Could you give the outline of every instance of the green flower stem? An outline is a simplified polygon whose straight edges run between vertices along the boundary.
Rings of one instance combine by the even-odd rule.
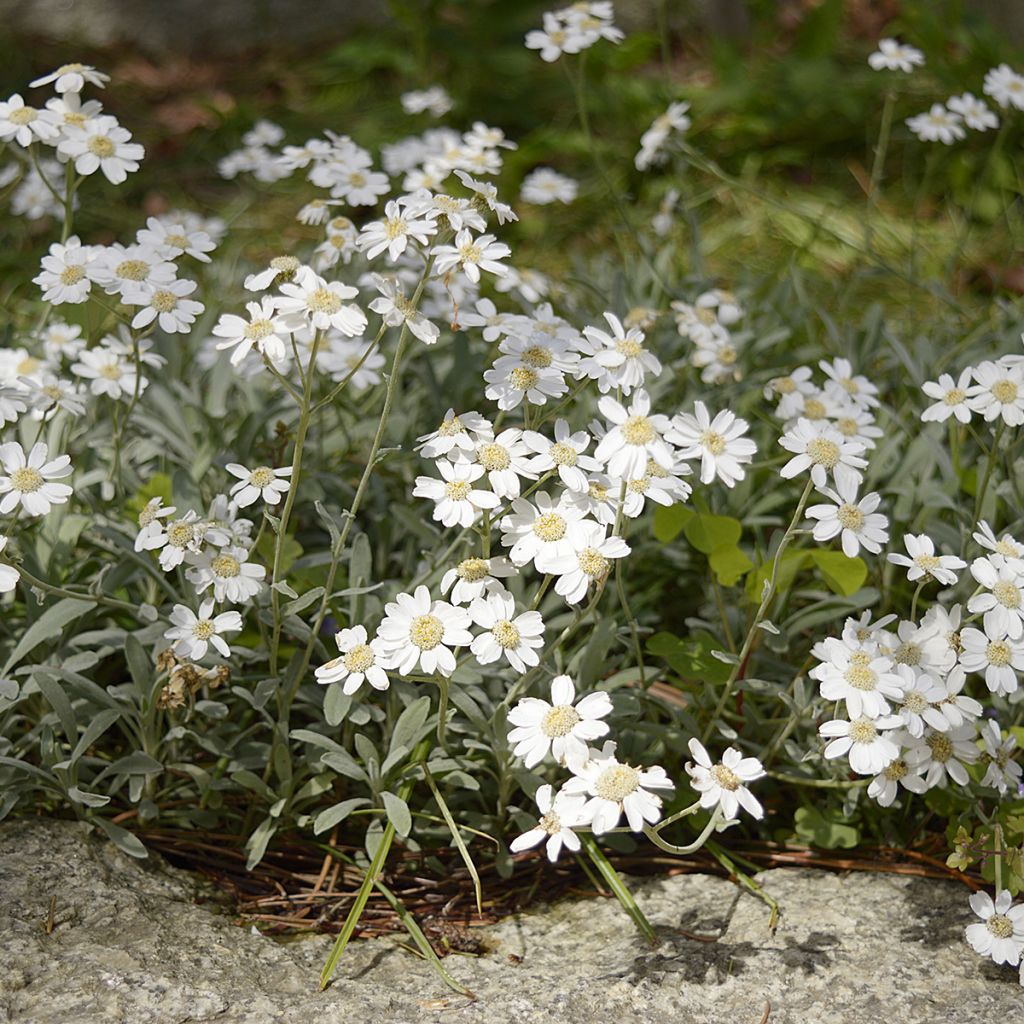
[[[585,834],[581,839],[584,848],[603,879],[632,919],[643,936],[652,945],[656,944],[657,936],[652,926],[638,905],[629,888],[602,851],[593,837]]]
[[[813,487],[813,479],[809,477],[797,505],[792,518],[776,550],[772,565],[771,575],[763,592],[761,600],[729,676],[725,683],[713,715],[709,720],[701,739],[702,743],[706,745],[717,720],[721,717],[737,680],[744,668],[753,646],[759,625],[763,620],[775,595],[779,570],[783,555],[791,540],[802,518]]]
[[[839,779],[821,779],[804,777],[775,771],[768,771],[767,776],[794,785],[804,786],[809,788],[845,790],[858,788],[870,784],[870,779],[843,780]]]
[[[895,98],[894,89],[888,89],[884,102],[878,139],[875,147],[871,173],[867,196],[867,208],[865,218],[865,248],[868,253],[872,253],[873,233],[872,215],[877,208],[877,203],[885,160],[891,135]]]
[[[14,563],[4,558],[0,558],[0,564],[12,567],[19,573],[22,580],[32,587],[54,596],[79,600],[92,601],[122,611],[130,612],[137,615],[139,610],[138,605],[118,600],[99,594],[71,591],[61,587],[57,587],[35,577],[20,565]]]
[[[716,806],[704,828],[693,843],[681,846],[669,843],[660,836],[659,832],[667,823],[661,823],[657,829],[647,824],[644,828],[644,835],[657,847],[663,851],[675,855],[684,856],[694,853],[704,845],[722,820],[722,814],[720,806]]]
[[[980,519],[985,498],[988,488],[998,457],[999,446],[1005,427],[1005,422],[1001,417],[995,431],[991,446],[988,451],[988,457],[984,474],[981,483],[976,485],[975,504],[973,518],[973,522],[977,523]]]

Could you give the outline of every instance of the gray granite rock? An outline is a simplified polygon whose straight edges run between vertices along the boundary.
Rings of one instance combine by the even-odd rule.
[[[782,905],[783,917],[775,936],[768,934],[766,907],[721,878],[690,875],[639,884],[638,899],[660,933],[657,947],[645,946],[613,900],[573,901],[519,915],[482,932],[489,952],[479,957],[450,956],[445,964],[477,997],[476,1002],[451,994],[426,964],[387,939],[356,943],[347,952],[327,993],[314,991],[331,939],[319,936],[281,943],[239,927],[201,899],[192,878],[157,861],[133,862],[77,824],[34,820],[0,825],[0,1020],[25,1024],[337,1024],[419,1024],[456,1021],[472,1024],[754,1024],[798,1024],[986,1024],[1024,1020],[1024,994],[1013,971],[983,964],[963,943],[967,890],[952,884],[881,874],[838,875],[799,870],[767,871],[760,880]],[[54,927],[49,935],[44,926],[55,895]]]

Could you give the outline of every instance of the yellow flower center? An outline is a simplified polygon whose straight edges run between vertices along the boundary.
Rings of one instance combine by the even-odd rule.
[[[840,432],[846,437],[854,437],[858,433],[859,425],[857,421],[850,417],[845,417],[838,420],[835,425]]]
[[[168,529],[168,541],[172,546],[183,547],[187,545],[194,539],[195,531],[192,524],[182,522],[178,522],[171,525]]]
[[[780,377],[773,380],[770,384],[777,394],[782,395],[790,394],[796,390],[796,384],[792,377]]]
[[[841,451],[838,445],[829,439],[818,437],[809,442],[806,450],[808,455],[814,463],[829,469],[833,468],[839,463]]]
[[[578,554],[578,566],[588,576],[593,579],[605,578],[609,570],[609,561],[598,551],[593,548],[588,547]]]
[[[511,458],[507,450],[502,445],[494,442],[482,445],[477,452],[477,462],[488,471],[499,471],[507,469],[511,463]]]
[[[707,451],[714,456],[718,456],[724,453],[726,449],[726,440],[723,435],[711,430],[705,430],[700,436],[700,442]]]
[[[575,466],[577,461],[577,451],[570,445],[563,442],[556,442],[549,450],[549,456],[555,465]]]
[[[806,398],[804,406],[803,414],[807,419],[816,420],[825,418],[827,411],[825,405],[819,400],[815,398]]]
[[[538,827],[549,835],[555,835],[559,833],[562,827],[559,818],[552,811],[542,817],[539,821]]]
[[[14,490],[23,493],[31,493],[36,491],[44,484],[44,478],[36,469],[28,467],[14,469],[10,477]]]
[[[454,480],[445,484],[445,495],[452,500],[459,501],[466,499],[471,489],[471,484],[467,481]]]
[[[547,711],[541,723],[541,731],[547,736],[553,738],[563,737],[570,734],[575,726],[581,721],[581,715],[570,705],[555,705]]]
[[[849,685],[855,689],[866,692],[872,691],[876,688],[877,677],[875,672],[866,666],[851,664],[845,673],[844,678]]]
[[[546,542],[553,542],[562,539],[566,533],[567,525],[563,517],[553,512],[549,512],[539,515],[533,525],[533,531],[537,537]]]
[[[903,759],[897,759],[892,762],[884,769],[883,773],[888,780],[893,781],[898,781],[906,776],[908,772],[908,767],[906,763]]]
[[[929,706],[929,702],[917,691],[910,691],[905,694],[903,702],[905,708],[912,713],[917,714],[923,713]]]
[[[372,648],[367,644],[359,644],[346,654],[342,659],[345,668],[352,673],[361,673],[372,667],[375,661],[375,656]]]
[[[513,369],[509,376],[509,383],[513,389],[521,391],[528,391],[534,388],[539,380],[539,375],[533,370],[524,366],[518,366]]]
[[[1010,582],[1006,581],[998,581],[992,589],[992,592],[999,604],[1010,609],[1019,609],[1021,606],[1021,600],[1020,591],[1017,586]]]
[[[276,280],[280,281],[290,279],[301,265],[300,261],[297,258],[289,256],[282,256],[271,259],[269,266],[278,272]]]
[[[839,506],[837,513],[837,517],[842,527],[857,532],[861,530],[864,524],[865,516],[855,504],[844,503]]]
[[[112,157],[115,152],[115,145],[108,137],[96,135],[90,138],[87,145],[90,152],[102,159]]]
[[[172,292],[162,289],[155,292],[150,301],[151,307],[160,313],[169,312],[175,309],[178,300],[176,295]]]
[[[441,642],[444,631],[443,623],[435,616],[430,614],[415,616],[411,622],[409,632],[410,641],[422,650],[429,651],[437,647]]]
[[[261,318],[254,320],[245,327],[244,335],[247,339],[256,342],[260,341],[273,334],[274,330],[273,323],[269,320]]]
[[[458,251],[460,258],[463,263],[477,263],[481,259],[483,254],[480,246],[473,242],[469,242],[459,247]]]
[[[249,483],[262,489],[271,484],[275,478],[273,471],[270,467],[262,466],[253,470],[250,475]]]
[[[712,767],[709,773],[722,789],[730,791],[735,791],[741,784],[740,778],[730,769],[723,764],[719,763]]]
[[[149,264],[143,260],[135,259],[120,261],[115,270],[115,276],[124,280],[141,281],[145,279],[149,271]]]
[[[8,115],[8,120],[15,125],[23,126],[28,124],[35,120],[38,114],[37,109],[27,106],[12,110]]]
[[[643,446],[654,440],[656,436],[656,432],[646,416],[632,415],[626,420],[621,429],[622,434],[628,445]]]
[[[520,357],[522,361],[529,366],[536,368],[548,368],[554,359],[549,349],[539,345],[534,345],[524,351]]]
[[[944,402],[950,406],[954,406],[963,402],[966,397],[966,393],[963,389],[955,387],[947,391],[944,396]]]
[[[332,316],[341,309],[341,300],[334,292],[325,287],[318,287],[307,297],[307,306],[313,313],[325,313]]]
[[[1008,938],[1013,935],[1014,927],[1012,921],[1004,915],[994,914],[986,920],[986,926],[991,933],[998,938],[1003,939]]]
[[[877,737],[877,731],[871,720],[865,717],[861,717],[851,722],[849,733],[852,742],[858,744],[868,744],[873,742]]]
[[[491,631],[494,639],[504,649],[514,648],[518,646],[520,642],[520,632],[513,622],[506,619],[496,622]]]
[[[122,372],[121,368],[117,362],[108,362],[99,367],[99,376],[105,379],[114,381],[119,380],[122,376]]]
[[[637,770],[627,765],[615,765],[615,766],[604,769],[598,777],[594,787],[595,794],[601,798],[616,803],[620,803],[639,788],[639,774]]]
[[[642,345],[635,340],[627,338],[616,342],[615,349],[627,359],[634,359],[639,357],[644,351]]]
[[[76,284],[85,277],[84,267],[74,264],[65,267],[59,275],[59,279],[62,284],[68,286]]]
[[[462,579],[468,582],[478,582],[486,578],[489,574],[490,570],[488,561],[480,558],[469,558],[460,562],[456,569],[457,575]]]
[[[893,655],[893,659],[899,664],[912,666],[920,664],[921,659],[921,651],[918,645],[908,642],[904,642],[898,647]]]
[[[931,750],[932,760],[943,763],[951,759],[954,751],[952,741],[943,733],[935,732],[928,736],[926,741]]]
[[[213,559],[211,565],[212,569],[216,576],[226,579],[234,578],[239,576],[241,567],[239,561],[231,555],[222,554]]]
[[[212,621],[208,620],[198,620],[193,627],[193,635],[198,639],[207,640],[215,634],[215,629]]]
[[[993,384],[991,388],[992,395],[1001,403],[1006,404],[1016,401],[1019,391],[1018,385],[1012,380],[1008,379],[1001,379]]]
[[[922,554],[915,557],[914,561],[916,565],[927,572],[930,572],[935,569],[940,567],[941,563],[939,557],[931,554]]]
[[[986,658],[991,665],[998,667],[1002,667],[1008,665],[1011,660],[1012,651],[1009,645],[1003,641],[996,640],[989,642],[986,648]]]
[[[437,431],[439,436],[448,437],[452,436],[461,432],[463,428],[458,416],[454,416],[449,420],[442,422]]]

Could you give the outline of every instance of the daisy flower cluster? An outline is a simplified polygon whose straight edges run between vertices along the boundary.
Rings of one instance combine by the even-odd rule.
[[[543,61],[551,63],[557,60],[564,54],[575,54],[589,48],[602,39],[618,44],[625,36],[613,23],[614,13],[612,0],[583,0],[560,9],[544,13],[543,18],[543,27],[527,33],[525,41],[526,48],[537,51]]]
[[[1015,428],[1024,424],[1024,355],[1006,354],[995,360],[986,360],[974,366],[965,367],[955,378],[949,373],[941,374],[937,380],[925,382],[922,386],[925,395],[933,401],[920,416],[924,422],[946,422],[953,416],[959,424],[967,424],[974,420]]]
[[[744,315],[744,309],[732,292],[716,288],[699,294],[692,303],[675,300],[670,304],[679,336],[694,344],[689,354],[690,364],[701,370],[701,380],[709,385],[741,380],[742,371],[739,359],[743,344],[750,338],[747,332],[736,329]]]

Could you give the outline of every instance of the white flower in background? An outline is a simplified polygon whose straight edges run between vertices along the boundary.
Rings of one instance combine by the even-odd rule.
[[[93,246],[82,246],[79,237],[72,234],[65,243],[52,243],[46,256],[41,259],[41,273],[32,280],[44,291],[43,300],[55,304],[85,302],[92,287],[91,273],[96,251]]]
[[[825,487],[818,491],[833,504],[821,504],[810,506],[805,515],[816,521],[812,531],[815,540],[825,542],[840,534],[842,550],[846,556],[852,558],[857,556],[861,547],[874,554],[878,554],[889,538],[887,517],[877,512],[881,499],[877,493],[871,492],[857,500],[857,487],[846,480],[841,484],[837,482],[835,490]]]
[[[26,393],[20,388],[0,384],[0,426],[16,422],[21,414],[27,411],[28,406]],[[32,403],[34,408],[40,407],[36,396],[32,396]],[[34,387],[29,378],[20,378],[26,382],[26,387]],[[48,408],[53,402],[42,404],[42,408]]]
[[[971,409],[967,401],[972,378],[972,368],[964,369],[956,381],[950,374],[941,374],[937,382],[926,382],[921,386],[924,393],[935,400],[935,404],[928,407],[921,415],[922,422],[944,422],[952,415],[961,423],[968,423],[971,417]]]
[[[636,388],[642,385],[647,373],[656,375],[661,373],[662,365],[655,355],[644,347],[645,334],[635,327],[626,330],[617,316],[610,312],[604,312],[604,317],[608,324],[610,332],[590,326],[584,328],[582,333],[590,343],[590,355],[579,366],[589,377],[598,381],[599,390],[604,393],[616,388],[627,396]]]
[[[173,260],[183,255],[187,255],[202,262],[211,262],[208,253],[216,249],[216,243],[206,229],[209,225],[203,221],[187,222],[195,215],[172,213],[162,217],[149,217],[145,227],[137,232],[138,243],[152,247],[166,258]]]
[[[137,329],[147,326],[155,320],[162,331],[169,333],[189,333],[196,317],[204,311],[205,305],[188,297],[197,289],[196,281],[179,279],[157,287],[145,286],[137,291],[133,289],[125,298],[132,304],[142,306],[131,322],[132,329]]]
[[[1013,693],[1018,689],[1017,673],[1024,670],[1024,639],[1013,640],[1005,636],[991,636],[971,626],[961,631],[960,638],[962,646],[959,662],[966,672],[984,674],[986,684],[991,692],[1006,695]]]
[[[914,794],[923,794],[928,788],[920,767],[910,767],[901,755],[892,761],[877,775],[870,782],[867,790],[869,797],[877,801],[881,807],[890,807],[895,801],[900,787]]]
[[[381,296],[369,302],[369,308],[380,315],[387,326],[398,326],[405,323],[413,335],[426,344],[435,344],[440,334],[439,328],[424,316],[405,295],[401,284],[396,278],[387,278],[374,274],[373,281],[376,288],[381,292]]]
[[[890,563],[908,568],[907,578],[912,583],[926,575],[946,586],[953,586],[957,581],[957,571],[966,567],[967,563],[958,557],[950,555],[936,555],[934,543],[926,534],[916,535],[906,534],[903,539],[908,554],[891,553],[886,556]]]
[[[30,88],[45,86],[52,83],[56,92],[61,94],[72,93],[81,93],[87,83],[98,88],[104,88],[106,83],[110,81],[110,76],[99,71],[93,66],[80,63],[70,63],[60,66],[55,70],[30,82]]]
[[[440,86],[432,86],[426,89],[417,91],[410,91],[402,94],[400,99],[403,110],[409,114],[415,114],[427,112],[435,118],[439,118],[452,109],[453,103],[450,97],[444,88]]]
[[[675,461],[671,449],[663,437],[671,424],[667,416],[659,414],[650,415],[651,404],[648,392],[637,388],[628,409],[607,394],[598,401],[599,411],[611,425],[595,450],[595,458],[605,464],[609,475],[620,478],[633,479],[642,477],[646,471],[649,460],[655,462],[664,469],[671,470]]]
[[[474,487],[474,483],[484,475],[484,467],[466,462],[452,463],[445,459],[440,459],[435,463],[442,479],[424,476],[418,476],[412,493],[414,497],[424,497],[435,502],[433,518],[447,527],[460,526],[468,529],[478,520],[482,511],[498,508],[500,498],[492,491]]]
[[[1012,731],[1008,731],[1004,741],[998,722],[988,718],[980,725],[980,735],[984,745],[979,761],[987,769],[981,784],[996,789],[1003,795],[1011,791],[1016,795],[1021,782],[1022,767],[1014,758],[1017,747],[1017,740]]]
[[[450,407],[436,431],[418,437],[415,449],[425,458],[434,459],[445,456],[456,462],[457,456],[453,456],[451,452],[470,454],[476,449],[477,441],[470,433],[492,439],[493,433],[491,422],[475,411],[457,414]]]
[[[455,604],[466,604],[490,592],[502,593],[505,589],[501,581],[516,575],[516,569],[507,558],[500,555],[488,558],[472,557],[465,559],[446,571],[441,581],[441,593],[447,593],[451,590],[451,601]]]
[[[837,720],[825,722],[819,727],[819,734],[830,741],[825,747],[824,756],[827,760],[848,755],[851,769],[857,774],[875,776],[900,755],[900,747],[887,733],[903,726],[899,716],[888,716],[873,718],[862,716],[851,721]]]
[[[838,485],[849,485],[858,486],[862,477],[861,471],[867,464],[862,455],[866,448],[862,442],[846,439],[830,422],[814,423],[802,416],[793,427],[780,438],[780,446],[795,454],[780,471],[782,478],[788,479],[808,470],[815,485],[819,488],[826,486],[830,472]]]
[[[512,222],[518,221],[518,216],[508,204],[499,201],[496,186],[488,182],[482,182],[475,179],[464,171],[456,169],[455,174],[466,187],[481,197],[491,212],[495,213],[499,225]],[[517,148],[511,143],[502,143],[502,145]]]
[[[276,468],[265,466],[259,466],[251,470],[237,463],[225,464],[226,471],[239,480],[232,485],[229,493],[238,507],[247,507],[253,504],[261,497],[267,505],[277,505],[290,488],[291,466]]]
[[[8,514],[20,506],[28,516],[47,515],[53,505],[66,503],[73,492],[69,485],[53,482],[70,476],[72,472],[69,455],[62,455],[50,461],[48,445],[38,441],[27,455],[19,442],[0,444],[0,464],[4,473],[0,477],[0,514]]]
[[[763,807],[750,791],[747,784],[764,777],[766,773],[760,761],[752,756],[744,758],[738,749],[729,746],[724,752],[720,763],[713,763],[703,745],[695,738],[691,738],[688,747],[694,762],[686,762],[685,769],[691,780],[691,787],[700,794],[700,805],[705,808],[720,806],[725,820],[736,819],[740,806],[758,820],[763,817]]]
[[[403,208],[398,201],[390,200],[385,204],[385,220],[371,221],[364,226],[357,239],[357,247],[365,252],[368,259],[374,259],[386,250],[391,262],[395,262],[406,250],[410,240],[425,246],[437,231],[436,221],[431,217],[414,216],[411,210]]]
[[[970,567],[971,575],[986,592],[974,595],[968,600],[967,610],[972,613],[983,613],[984,632],[991,637],[1007,636],[1018,641],[1024,633],[1024,584],[1016,567],[998,555],[974,559]]]
[[[970,92],[951,97],[946,104],[948,109],[961,116],[968,128],[978,131],[984,131],[997,128],[999,124],[999,117],[987,107],[984,101],[974,97]]]
[[[557,201],[567,205],[571,203],[577,198],[579,186],[577,181],[550,168],[542,167],[534,170],[525,177],[522,183],[519,197],[521,202],[534,205],[546,205]]]
[[[854,374],[849,360],[840,357],[833,360],[820,360],[819,366],[828,379],[825,384],[825,392],[835,400],[852,402],[861,407],[878,406],[879,402],[877,397],[878,389],[865,375]]]
[[[1019,110],[1024,110],[1024,77],[1013,70],[1007,64],[1003,63],[987,72],[984,81],[983,90],[985,94],[989,96],[1002,108],[1014,107]]]
[[[229,546],[218,552],[202,551],[194,553],[186,549],[185,559],[193,566],[186,571],[186,577],[195,586],[197,594],[202,594],[212,586],[215,599],[219,602],[226,601],[236,604],[244,603],[258,595],[265,585],[266,568],[248,561],[250,552],[242,546]]]
[[[486,631],[475,636],[470,649],[481,665],[488,665],[504,657],[520,675],[540,662],[537,649],[543,647],[544,623],[539,613],[531,610],[515,615],[515,601],[511,594],[493,592],[471,601],[468,610],[474,624]]]
[[[546,12],[543,16],[543,28],[529,31],[525,38],[525,46],[529,49],[538,50],[542,60],[549,63],[554,62],[564,53],[577,53],[584,48],[582,37],[568,30],[554,12]]]
[[[350,304],[344,301],[358,296],[358,290],[339,281],[327,281],[307,267],[301,267],[295,272],[294,281],[280,284],[281,296],[274,299],[274,305],[281,315],[284,326],[291,330],[298,330],[307,324],[317,330],[335,329],[345,336],[354,337],[361,335],[367,326],[367,318],[358,305]]]
[[[258,273],[247,276],[244,281],[244,287],[249,291],[265,291],[274,285],[278,285],[295,279],[296,273],[304,266],[297,258],[290,256],[279,256],[271,259],[267,267]]]
[[[119,124],[115,118],[107,116],[98,116],[87,121],[80,127],[69,125],[65,127],[63,136],[57,146],[58,154],[73,160],[77,174],[88,176],[99,170],[113,185],[122,184],[127,178],[128,173],[137,171],[145,153],[142,145],[131,141],[131,133]]]
[[[232,314],[223,314],[211,331],[216,337],[224,339],[215,345],[218,350],[232,349],[230,360],[232,364],[237,366],[253,348],[273,362],[279,362],[286,357],[289,332],[277,314],[273,298],[264,296],[259,302],[246,302],[247,318]]]
[[[896,70],[910,74],[915,67],[924,65],[924,54],[919,50],[890,38],[882,38],[878,44],[878,50],[869,55],[868,62],[872,70]]]
[[[968,390],[968,406],[973,411],[980,412],[986,421],[992,421],[999,417],[1009,426],[1019,426],[1024,423],[1024,365],[1006,366],[996,362],[986,361],[973,368],[973,377],[977,383]]]
[[[449,678],[454,671],[457,663],[452,648],[469,646],[473,639],[470,629],[471,619],[466,610],[441,601],[433,601],[426,586],[418,586],[414,594],[402,593],[385,605],[385,616],[378,629],[377,635],[384,647],[386,660],[381,667],[393,669],[401,675],[410,675],[418,667],[427,676],[437,672]]]
[[[111,348],[99,346],[95,348],[82,350],[78,356],[78,361],[71,365],[71,371],[77,376],[89,381],[90,392],[94,395],[106,395],[116,401],[125,400],[130,401],[138,394],[142,394],[148,385],[147,377],[138,375],[134,362]]]
[[[236,546],[251,547],[251,537],[254,525],[252,521],[240,516],[238,504],[224,494],[218,494],[211,501],[206,518],[201,524],[204,542],[220,547]]]
[[[683,133],[691,127],[691,120],[687,113],[690,106],[688,102],[672,102],[663,114],[659,115],[641,137],[640,148],[634,159],[635,168],[643,172],[653,165],[664,161],[665,157],[663,147],[673,132]]]
[[[381,371],[386,363],[385,356],[374,348],[374,342],[362,338],[350,339],[329,331],[317,356],[317,365],[335,381],[340,382],[347,379],[352,390],[360,392],[381,382]]]
[[[82,327],[76,324],[68,324],[56,318],[52,318],[39,336],[42,341],[46,358],[52,361],[59,362],[61,358],[74,359],[80,350],[85,347],[85,339],[81,337]]]
[[[60,133],[57,116],[48,110],[40,110],[25,104],[20,94],[15,94],[4,101],[0,101],[0,141],[13,141],[26,149],[36,140],[48,144],[54,144]]]
[[[947,696],[947,691],[933,676],[907,665],[896,665],[896,671],[902,683],[902,692],[896,699],[899,706],[896,710],[908,734],[916,739],[923,736],[926,727],[942,732],[949,730],[951,722],[941,713],[940,706]]]
[[[769,380],[763,391],[765,399],[770,400],[778,398],[779,402],[775,412],[779,419],[789,421],[800,414],[804,406],[805,399],[815,393],[817,389],[812,379],[813,369],[802,365],[787,375],[775,377]]]
[[[507,268],[497,261],[511,256],[511,249],[503,243],[497,242],[493,234],[485,234],[474,238],[468,229],[463,229],[456,234],[454,245],[439,245],[432,248],[431,253],[436,256],[435,266],[437,273],[443,275],[458,267],[470,281],[477,284],[480,280],[480,270],[486,271],[499,276],[505,273]]]
[[[966,926],[965,933],[968,942],[979,955],[991,958],[994,963],[1016,966],[1024,953],[1024,903],[1014,905],[1010,890],[1001,890],[994,900],[985,891],[974,892],[969,899],[970,907],[982,921]],[[1022,93],[1022,106],[1024,106],[1024,93]]]
[[[460,458],[471,460],[486,471],[489,485],[499,498],[514,498],[519,496],[521,491],[521,479],[533,480],[537,478],[530,452],[522,431],[517,428],[507,428],[495,437],[481,436],[470,453],[460,453]]]
[[[0,562],[0,593],[7,593],[14,590],[20,578],[20,573],[17,568],[5,562]],[[6,535],[0,535],[0,553],[4,552],[8,543],[9,539]]]
[[[532,502],[522,498],[513,498],[510,512],[500,520],[501,543],[510,548],[509,557],[514,566],[521,567],[532,561],[539,572],[546,572],[551,564],[572,554],[582,534],[583,511],[561,499],[556,502],[545,492],[538,492]]]
[[[678,447],[677,456],[683,460],[701,459],[701,482],[708,485],[717,478],[730,488],[745,477],[744,466],[750,463],[757,449],[755,442],[744,436],[748,429],[748,423],[727,410],[720,411],[712,418],[703,402],[697,401],[694,405],[694,414],[680,413],[673,418],[670,429],[665,434],[665,439]]]
[[[557,471],[561,481],[570,491],[587,491],[588,485],[587,472],[599,470],[601,465],[597,460],[584,454],[591,441],[590,435],[585,431],[572,432],[567,421],[560,418],[554,422],[554,441],[535,431],[524,431],[522,436],[525,447],[536,453],[528,462],[529,469],[535,474]]]
[[[1004,533],[999,539],[995,536],[994,532],[987,522],[983,520],[978,523],[978,531],[973,534],[973,538],[976,543],[1000,556],[1019,574],[1024,574],[1024,545],[1020,544],[1010,533]]]
[[[357,692],[365,680],[375,689],[382,691],[389,689],[389,678],[380,663],[385,653],[383,642],[378,638],[369,641],[367,631],[362,624],[336,632],[334,637],[340,656],[318,667],[315,671],[317,682],[324,685],[342,682],[344,695],[351,695]]]
[[[586,798],[581,794],[568,794],[562,791],[553,795],[553,786],[546,784],[538,788],[535,799],[541,816],[536,827],[519,836],[510,843],[510,852],[517,853],[532,848],[544,842],[546,854],[551,863],[555,863],[560,855],[563,845],[572,852],[580,851],[581,844],[573,829],[587,824],[584,813]]]
[[[568,764],[575,776],[565,783],[563,790],[569,793],[587,793],[589,797],[585,810],[595,836],[616,828],[624,812],[632,832],[640,832],[648,824],[655,824],[661,816],[662,799],[654,790],[672,791],[675,787],[661,766],[641,769],[618,761],[615,756],[616,743],[608,741],[600,752],[592,750],[587,761],[580,765]]]
[[[948,145],[965,137],[965,133],[960,115],[949,110],[940,103],[935,103],[928,111],[907,119],[905,123],[912,133],[921,141],[938,142]]]
[[[241,615],[236,611],[227,611],[213,617],[214,599],[207,599],[201,605],[197,614],[185,605],[175,604],[170,617],[173,627],[164,633],[165,638],[176,641],[174,645],[174,654],[195,661],[203,660],[211,644],[224,657],[230,657],[230,648],[222,634],[240,631],[243,627]]]
[[[544,558],[545,571],[557,576],[555,591],[573,605],[582,603],[591,585],[601,585],[606,580],[611,569],[613,560],[625,557],[631,552],[629,546],[620,536],[606,536],[608,529],[604,524],[583,520],[570,535],[571,552]]]
[[[924,772],[926,782],[929,788],[937,787],[944,788],[950,779],[959,786],[968,786],[970,779],[965,766],[976,763],[979,757],[979,750],[975,742],[977,730],[973,723],[966,723],[943,732],[927,730],[923,737],[911,740],[905,755],[908,765],[921,768]]]

